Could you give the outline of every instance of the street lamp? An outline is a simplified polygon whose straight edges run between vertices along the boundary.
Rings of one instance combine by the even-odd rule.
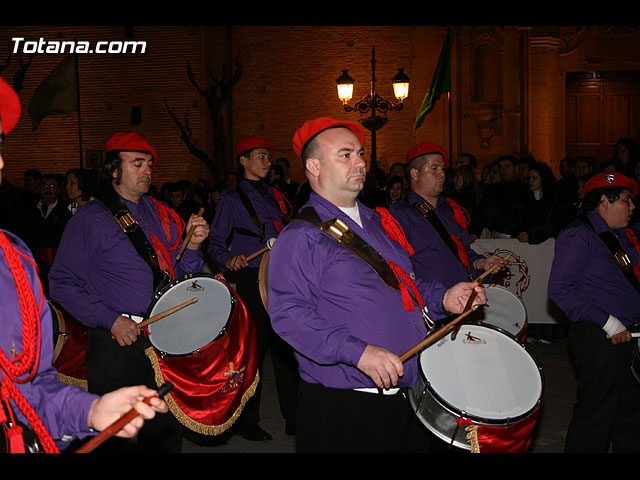
[[[376,151],[376,131],[383,127],[388,121],[387,112],[402,109],[404,100],[408,97],[410,78],[404,73],[403,68],[398,68],[398,73],[392,78],[394,93],[399,103],[394,104],[376,93],[375,86],[375,48],[372,46],[371,68],[372,74],[370,92],[352,106],[348,104],[353,95],[353,85],[356,81],[348,74],[348,70],[342,70],[342,75],[336,79],[338,95],[346,112],[357,111],[362,115],[370,113],[368,117],[361,118],[360,123],[371,132],[372,141],[371,150],[371,168],[377,168]]]

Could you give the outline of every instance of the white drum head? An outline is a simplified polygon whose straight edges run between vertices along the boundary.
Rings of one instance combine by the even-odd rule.
[[[215,277],[201,275],[190,276],[170,285],[161,292],[149,311],[147,318],[151,317],[197,297],[198,301],[168,316],[148,325],[149,340],[156,349],[163,353],[171,355],[187,355],[205,346],[218,337],[224,330],[229,320],[233,305],[232,295],[226,285]]]
[[[507,419],[515,419],[528,413],[536,406],[542,394],[542,376],[537,363],[524,347],[509,336],[493,328],[477,325],[466,325],[462,324],[455,339],[451,340],[451,332],[424,350],[420,355],[420,366],[430,391],[453,409],[470,418],[491,421],[503,421]]]
[[[518,296],[510,290],[501,286],[490,286],[485,289],[487,300],[487,305],[482,307],[478,312],[469,318],[497,327],[517,338],[525,328],[527,317],[525,306]]]

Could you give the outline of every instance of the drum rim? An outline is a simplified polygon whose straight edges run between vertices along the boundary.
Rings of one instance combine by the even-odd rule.
[[[530,356],[535,366],[540,377],[540,391],[537,399],[533,406],[528,410],[516,416],[502,419],[496,419],[488,418],[477,415],[472,415],[453,405],[436,392],[429,381],[427,380],[422,368],[418,368],[420,376],[422,380],[422,386],[421,390],[427,390],[443,408],[458,418],[465,418],[473,420],[476,424],[494,426],[508,426],[513,424],[528,417],[540,406],[545,386],[543,370],[541,365],[526,344],[516,341],[511,335],[500,328],[489,324],[483,325],[482,322],[466,322],[462,325],[471,325],[494,330],[512,340]],[[418,357],[418,365],[420,361],[420,357]]]
[[[522,335],[526,329],[528,324],[528,312],[526,306],[524,302],[515,292],[508,288],[501,285],[496,284],[494,285],[487,285],[484,290],[487,291],[491,288],[495,288],[499,290],[508,292],[512,296],[516,298],[521,306],[524,313],[524,321],[522,327],[518,332],[513,334],[505,329],[502,329],[504,333],[513,338],[521,343],[519,339]],[[482,323],[481,321],[476,323]]]
[[[170,289],[183,282],[193,278],[207,278],[215,280],[221,283],[228,289],[231,299],[231,308],[226,322],[217,336],[201,347],[190,352],[184,353],[169,353],[154,345],[151,339],[151,332],[149,332],[148,325],[145,329],[145,335],[150,345],[157,351],[161,358],[175,358],[186,357],[203,352],[227,333],[228,327],[238,302],[237,294],[233,288],[222,278],[218,275],[206,273],[187,273],[181,277],[172,280],[155,293],[147,310],[145,318],[149,318],[153,309],[161,297]]]

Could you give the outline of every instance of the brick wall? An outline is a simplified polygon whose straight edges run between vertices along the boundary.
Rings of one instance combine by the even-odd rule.
[[[243,67],[243,77],[235,89],[227,119],[233,127],[228,136],[230,146],[245,135],[265,136],[276,144],[276,155],[291,159],[294,178],[303,179],[302,169],[290,146],[294,130],[309,118],[327,116],[358,121],[358,113],[345,113],[336,95],[335,80],[345,68],[356,79],[354,101],[362,97],[370,90],[372,45],[376,48],[376,90],[381,96],[395,101],[390,82],[400,66],[411,76],[413,27],[196,27],[135,27],[132,39],[147,41],[145,54],[83,55],[79,56],[79,79],[81,102],[82,150],[102,149],[107,139],[116,131],[135,131],[148,138],[157,149],[160,160],[154,174],[154,183],[159,186],[166,180],[211,178],[203,164],[189,153],[164,105],[164,99],[181,119],[188,110],[194,142],[211,155],[212,145],[209,114],[203,100],[187,80],[186,66],[189,61],[200,86],[209,87],[207,66],[215,77],[221,74],[223,62],[228,58],[239,58]],[[22,171],[35,166],[45,172],[63,172],[80,164],[78,115],[74,113],[46,117],[34,133],[26,107],[38,85],[67,54],[36,54],[27,73],[20,96],[25,107],[20,124],[8,140],[4,152],[7,162],[3,176],[16,185],[22,185]],[[427,85],[420,85],[421,94],[414,89],[403,111],[389,113],[389,123],[377,133],[377,156],[380,166],[386,169],[395,161],[402,160],[407,149],[416,139],[411,126]],[[28,40],[79,40],[93,42],[127,40],[124,27],[0,27],[0,51],[7,51],[13,46],[12,37],[21,36]],[[142,124],[131,125],[131,109],[134,105],[142,110]],[[15,55],[2,76],[10,81],[18,66]],[[367,132],[367,148],[372,139]]]

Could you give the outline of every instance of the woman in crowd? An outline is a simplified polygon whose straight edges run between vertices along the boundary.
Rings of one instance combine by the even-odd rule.
[[[95,189],[97,176],[93,171],[80,168],[71,169],[66,172],[66,184],[65,188],[66,194],[70,202],[67,208],[74,214],[82,206],[92,200]]]
[[[518,234],[518,239],[522,242],[526,242],[532,244],[538,244],[556,236],[558,232],[559,224],[556,210],[556,197],[555,178],[552,171],[548,165],[542,162],[537,162],[529,168],[529,188],[532,194],[532,199],[525,208],[524,213],[523,223],[526,227],[525,231]]]

